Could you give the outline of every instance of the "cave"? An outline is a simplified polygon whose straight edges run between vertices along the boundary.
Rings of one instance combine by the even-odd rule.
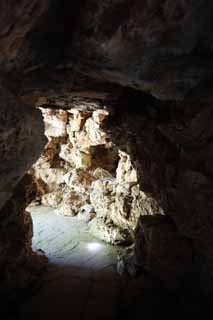
[[[58,1],[54,0],[0,0],[0,148],[1,152],[0,205],[0,275],[1,317],[6,319],[43,318],[48,316],[45,302],[52,317],[84,319],[140,319],[145,316],[153,320],[162,315],[166,318],[210,314],[213,294],[213,207],[212,186],[213,164],[212,125],[213,109],[211,100],[213,24],[213,3],[209,0],[103,0]],[[112,255],[107,266],[94,271],[96,280],[82,263],[74,265],[66,259],[66,244],[72,246],[72,234],[81,233],[79,255],[86,261],[90,261],[88,254],[94,255],[104,266],[104,251]],[[60,227],[61,220],[69,236],[59,250],[63,258],[59,268],[60,253],[53,258],[48,252],[48,239],[44,238],[41,248],[38,236],[48,231],[48,223],[52,220],[52,243],[57,250],[57,240],[65,233]],[[54,281],[58,281],[59,287],[54,287]]]

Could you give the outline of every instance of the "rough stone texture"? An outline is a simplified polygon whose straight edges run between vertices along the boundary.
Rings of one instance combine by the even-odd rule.
[[[90,203],[90,193],[92,182],[98,179],[103,175],[111,175],[115,170],[118,157],[117,152],[110,143],[106,142],[106,135],[101,128],[102,122],[108,113],[104,110],[99,109],[93,112],[88,112],[71,109],[66,111],[62,110],[44,109],[41,108],[43,114],[45,126],[45,134],[49,141],[41,157],[33,167],[31,171],[38,188],[37,200],[41,200],[44,205],[50,206],[57,208],[57,212],[66,215],[77,215],[83,205]]]
[[[11,196],[13,192],[13,189],[20,180],[24,174],[38,158],[45,143],[45,138],[43,134],[43,125],[40,113],[34,109],[30,109],[24,105],[19,105],[12,93],[7,89],[0,85],[0,102],[1,106],[0,123],[0,128],[1,134],[0,141],[1,159],[0,170],[1,174],[0,183],[0,209]]]
[[[100,109],[100,101],[114,111],[114,115],[109,117],[112,142],[120,149],[130,156],[140,183],[140,189],[153,200],[157,207],[162,207],[164,214],[172,219],[181,235],[193,242],[193,265],[197,270],[196,285],[208,290],[213,289],[212,262],[213,253],[212,217],[212,80],[213,4],[211,0],[158,0],[154,1],[136,0],[113,0],[101,1],[95,0],[77,1],[31,1],[23,0],[18,3],[2,0],[0,14],[1,22],[0,43],[1,55],[0,59],[2,83],[28,104],[39,104],[45,108],[71,109],[79,107],[92,113],[96,109]],[[12,193],[11,186],[15,185],[37,156],[37,151],[32,151],[36,144],[40,145],[40,129],[38,113],[24,107],[5,89],[1,89],[2,122],[3,132],[1,136],[6,142],[9,159],[2,150],[1,200],[2,206]],[[91,131],[91,124],[98,130],[100,117],[89,117],[87,124],[77,115],[71,114],[70,123],[76,118],[75,136],[71,130],[67,131],[71,143],[63,142],[64,146],[61,151],[61,157],[68,163],[83,169],[92,167],[92,161],[103,154],[103,148],[95,145],[92,154],[87,151],[92,138],[97,143],[105,140],[104,132]],[[17,138],[22,129],[28,133],[22,149],[22,142]],[[70,151],[77,142],[84,144],[84,150],[75,149],[75,153],[71,156]],[[125,195],[125,204],[118,205],[129,208],[129,201]],[[133,88],[139,90],[118,89],[119,85]],[[142,91],[153,94],[157,99],[144,95]],[[65,136],[51,138],[58,140],[60,145]],[[29,139],[31,130],[39,132]],[[59,125],[60,134],[64,135],[64,127]],[[12,174],[15,165],[17,176]],[[43,183],[40,192],[47,187]],[[108,82],[118,84],[110,87]],[[23,115],[21,126],[19,119]]]
[[[0,244],[1,259],[0,257],[1,270],[0,287],[1,287],[0,294],[3,294],[8,291],[10,295],[10,299],[17,298],[17,294],[23,293],[23,289],[29,289],[36,285],[36,281],[38,286],[42,270],[45,265],[45,259],[42,258],[34,254],[31,247],[33,234],[32,221],[30,214],[25,209],[35,196],[36,190],[31,177],[27,174],[15,188],[13,195],[5,204],[1,210],[0,215],[1,219],[0,224],[0,231],[1,235]]]
[[[199,102],[195,105],[190,101],[183,103],[165,103],[160,110],[157,101],[151,99],[147,101],[138,97],[135,101],[134,112],[130,115],[122,106],[123,116],[118,119],[116,114],[109,119],[108,124],[109,128],[112,132],[111,139],[123,150],[129,153],[137,170],[140,186],[142,190],[156,200],[163,209],[165,214],[171,217],[181,235],[189,239],[193,242],[193,255],[195,272],[198,272],[198,280],[197,287],[201,287],[207,291],[212,287],[212,280],[211,273],[207,271],[211,269],[212,235],[211,231],[212,219],[212,204],[211,197],[212,181],[210,173],[207,168],[206,163],[209,163],[211,156],[211,126],[207,124],[211,122],[212,109],[210,105]],[[142,114],[139,107],[144,100],[144,110]],[[120,115],[119,110],[115,111]]]
[[[139,219],[135,235],[136,237],[136,241],[133,253],[127,260],[123,269],[123,271],[127,271],[131,276],[135,276],[141,273],[141,271],[153,278],[153,282],[159,283],[162,288],[166,288],[172,290],[190,289],[194,280],[193,267],[193,245],[192,241],[180,235],[177,230],[175,225],[168,217],[160,215],[154,215],[152,216],[141,216]]]
[[[11,69],[16,63],[17,56],[22,49],[26,40],[27,33],[32,29],[38,19],[46,10],[48,6],[48,0],[35,0],[31,1],[27,0],[22,0],[18,2],[12,0],[8,1],[2,0],[0,4],[0,31],[0,49],[1,53],[0,62],[1,68],[6,71]]]
[[[42,204],[48,206],[55,208],[57,213],[68,216],[74,216],[78,214],[79,218],[88,221],[95,219],[90,225],[90,232],[97,237],[110,243],[118,244],[128,244],[133,241],[133,233],[137,223],[138,219],[141,214],[154,214],[162,213],[162,211],[154,200],[144,194],[139,188],[137,174],[127,153],[115,149],[103,129],[103,122],[110,113],[103,109],[98,109],[92,112],[88,112],[71,109],[66,111],[62,110],[41,109],[44,117],[45,127],[45,133],[49,141],[41,157],[31,171],[38,186],[38,195],[37,200],[41,200]],[[85,205],[87,209],[92,204],[93,209],[92,214],[84,210]],[[83,219],[83,211],[86,215]]]
[[[119,0],[102,2],[95,0],[87,0],[84,5],[80,19],[78,30],[75,35],[74,42],[70,48],[70,55],[76,55],[76,63],[82,72],[89,74],[96,78],[105,79],[138,89],[150,92],[160,99],[181,99],[201,82],[212,76],[212,19],[213,5],[211,1],[201,0],[197,1],[167,0],[148,1],[134,0]],[[75,49],[73,54],[73,45]]]
[[[32,228],[32,221],[29,213],[24,210],[35,196],[33,189],[31,178],[28,176],[23,177],[27,171],[38,158],[46,142],[41,115],[39,111],[26,106],[18,102],[15,97],[9,90],[0,85],[0,102],[1,106],[0,121],[0,129],[1,133],[0,142],[1,159],[0,170],[1,174],[0,183],[0,231],[1,235],[0,244],[0,263],[1,267],[0,292],[3,304],[7,305],[7,299],[17,297],[17,291],[21,289],[29,289],[33,282],[36,283],[40,267],[39,258],[32,254],[31,248]],[[4,293],[9,292],[9,297]]]

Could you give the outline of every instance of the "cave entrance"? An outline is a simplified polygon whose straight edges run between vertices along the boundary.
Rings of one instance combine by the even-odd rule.
[[[48,140],[47,144],[40,158],[30,171],[37,187],[37,193],[36,197],[27,210],[32,214],[34,234],[32,244],[33,250],[48,257],[49,261],[45,284],[36,297],[32,299],[24,309],[23,316],[42,319],[47,314],[52,317],[56,314],[63,313],[77,316],[78,319],[91,318],[108,319],[113,318],[119,307],[120,295],[122,284],[121,278],[116,271],[117,256],[121,254],[124,248],[133,243],[133,231],[136,223],[140,205],[140,190],[137,184],[137,176],[128,155],[118,150],[108,138],[102,127],[103,121],[108,115],[108,110],[100,109],[89,111],[72,109],[66,110],[47,108],[41,108],[45,125],[45,134]],[[53,303],[57,299],[57,303]]]

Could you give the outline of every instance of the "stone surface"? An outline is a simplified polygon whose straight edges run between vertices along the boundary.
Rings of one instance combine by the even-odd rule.
[[[1,287],[0,294],[7,292],[12,300],[24,294],[24,290],[26,291],[39,284],[39,277],[41,280],[41,272],[45,264],[45,260],[43,261],[39,257],[34,255],[31,247],[32,243],[33,229],[32,220],[30,214],[25,209],[35,196],[36,191],[32,179],[29,175],[26,175],[16,187],[13,195],[6,203],[1,210],[1,219],[0,226],[1,236],[0,245],[1,259],[0,257],[1,265],[1,278],[0,283]]]
[[[60,316],[81,319],[107,319],[116,317],[120,308],[120,291],[123,285],[122,281],[116,273],[116,258],[117,252],[121,250],[117,247],[108,245],[97,239],[88,233],[88,227],[86,223],[75,218],[60,217],[52,212],[51,208],[39,206],[32,208],[27,208],[32,214],[34,225],[33,250],[41,250],[47,255],[49,262],[43,285],[40,291],[25,303],[21,307],[19,315],[21,319],[45,319],[50,317],[55,320]],[[107,303],[107,311],[104,310]]]
[[[80,111],[75,109],[67,110],[69,111],[42,109],[46,128],[52,128],[51,131],[44,131],[49,141],[41,157],[34,167],[32,173],[39,188],[37,200],[39,199],[39,191],[42,204],[48,206],[54,207],[59,215],[72,216],[77,215],[82,219],[88,222],[92,219],[96,219],[91,225],[90,231],[96,236],[110,243],[119,244],[117,243],[129,244],[133,239],[133,232],[140,214],[152,214],[159,209],[157,205],[140,190],[136,171],[133,167],[129,155],[123,151],[114,149],[108,138],[106,133],[102,128],[104,120],[109,116],[109,112],[104,109],[98,109],[93,112]],[[59,128],[63,128],[63,132],[68,132],[68,136],[60,138]],[[91,213],[87,211],[91,203],[93,209]],[[87,208],[85,213],[83,208]]]
[[[1,174],[0,183],[0,209],[11,196],[14,188],[26,172],[38,158],[45,143],[45,138],[43,132],[43,125],[40,112],[34,109],[31,109],[24,105],[19,105],[14,95],[7,89],[0,85],[0,104],[1,102],[0,127],[1,134],[0,141],[1,159],[0,170]],[[35,140],[38,142],[35,144]]]
[[[194,280],[194,274],[192,273],[193,267],[193,246],[192,241],[181,236],[179,234],[173,222],[167,217],[159,215],[152,216],[144,216],[140,217],[136,230],[136,241],[133,255],[129,259],[126,264],[127,271],[134,276],[143,269],[148,275],[161,284],[162,287],[172,290],[180,290],[184,287],[190,289]]]
[[[0,123],[0,146],[1,158],[0,171],[1,175],[0,182],[0,231],[1,235],[0,244],[0,263],[1,267],[0,292],[3,304],[8,310],[12,307],[7,305],[7,301],[14,301],[19,299],[34,285],[39,283],[40,272],[42,268],[40,259],[33,254],[31,249],[32,229],[32,221],[30,215],[25,209],[28,204],[33,200],[36,194],[31,177],[25,176],[26,172],[39,157],[46,141],[44,134],[44,128],[41,115],[39,111],[22,104],[11,91],[0,84],[0,102],[1,106]]]
[[[192,274],[198,272],[197,276],[200,280],[197,288],[202,287],[204,291],[210,290],[212,278],[211,273],[203,270],[210,270],[211,266],[212,239],[211,228],[212,221],[211,214],[212,210],[211,191],[212,180],[209,174],[206,170],[205,163],[211,156],[209,152],[206,152],[211,144],[211,126],[206,124],[211,122],[212,111],[211,104],[205,104],[201,102],[197,102],[196,106],[187,102],[183,103],[172,103],[172,109],[170,103],[165,103],[163,108],[159,110],[155,101],[150,98],[147,110],[145,107],[143,115],[138,107],[144,100],[138,97],[134,111],[130,117],[128,110],[126,114],[122,105],[123,116],[121,119],[119,108],[107,124],[109,131],[112,129],[111,139],[116,144],[124,151],[130,154],[138,175],[138,179],[141,189],[145,194],[150,196],[163,210],[164,214],[172,219],[175,224],[180,235],[193,242],[193,254],[195,262],[192,269]],[[128,126],[132,130],[125,130]]]
[[[211,62],[212,50],[212,2],[203,0],[199,1],[163,0],[157,1],[132,1],[126,0],[101,2],[92,0],[88,0],[84,5],[84,9],[81,13],[80,20],[75,36],[75,40],[70,47],[70,53],[75,54],[76,60],[75,67],[97,79],[104,79],[140,90],[150,92],[160,99],[172,100],[183,99],[185,95],[198,86],[203,79],[212,78],[212,66]]]
[[[55,1],[23,0],[18,2],[2,0],[0,4],[0,45],[1,87],[0,92],[1,114],[1,145],[2,151],[0,191],[1,208],[9,201],[16,186],[25,173],[36,160],[45,142],[42,137],[43,130],[39,113],[29,106],[42,106],[55,122],[55,126],[49,128],[49,133],[57,135],[51,138],[45,153],[51,164],[43,158],[40,163],[41,168],[55,169],[64,168],[68,172],[74,167],[91,171],[100,168],[109,171],[113,186],[112,207],[116,208],[113,214],[106,214],[106,221],[121,229],[125,223],[132,230],[140,210],[138,204],[141,195],[144,203],[144,213],[163,213],[171,218],[180,236],[193,243],[193,251],[196,285],[209,292],[213,288],[212,263],[213,250],[212,225],[212,43],[213,4],[211,0],[188,1],[174,0],[138,1],[121,0],[99,1],[95,0],[59,2]],[[47,184],[39,178],[40,185],[38,199],[44,194],[59,191],[49,190]],[[115,172],[119,159],[113,156],[115,147],[123,152],[117,179]],[[107,111],[108,133],[100,124],[105,115],[100,109]],[[101,178],[98,198],[102,199],[102,192],[105,186]],[[69,112],[72,108],[88,115],[82,120],[78,112]],[[64,126],[62,119],[56,113],[67,113]],[[113,159],[109,166],[102,166],[106,159]],[[121,172],[128,181],[124,182]]]
[[[91,221],[96,215],[94,208],[91,204],[87,204],[81,207],[79,212],[78,215],[78,219],[87,222]]]
[[[43,13],[47,10],[48,6],[48,1],[36,0],[31,1],[27,0],[23,0],[19,3],[12,1],[9,2],[4,0],[1,3],[1,18],[0,16],[1,23],[0,27],[1,31],[0,38],[0,48],[1,52],[0,63],[3,70],[10,70],[13,65],[14,68],[14,61],[23,49],[24,43],[26,40],[27,33],[29,32]]]

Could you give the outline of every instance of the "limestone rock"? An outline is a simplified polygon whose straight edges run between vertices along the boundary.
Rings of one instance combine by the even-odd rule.
[[[96,180],[100,179],[109,178],[113,178],[110,172],[100,167],[96,168],[93,172],[93,175]]]
[[[100,128],[100,124],[96,122],[96,121],[91,118],[90,118],[86,121],[85,125],[86,131],[87,132],[90,143],[90,145],[102,145],[106,144],[106,133]]]
[[[67,216],[75,216],[79,213],[80,209],[83,205],[89,201],[88,196],[87,194],[83,193],[76,192],[68,189],[65,189],[62,196],[62,201],[55,206],[58,209],[54,212],[56,212],[59,214]]]
[[[62,137],[67,135],[66,129],[66,125],[68,120],[67,112],[62,110],[58,110],[56,111],[49,109],[42,109],[42,113],[44,118],[45,126],[45,132],[46,136],[55,137]]]
[[[65,182],[70,189],[72,189],[77,192],[84,193],[88,192],[94,179],[94,178],[91,173],[85,170],[78,168],[74,168],[74,169],[70,171],[65,175],[63,177],[64,182]]]
[[[118,166],[116,170],[116,179],[118,183],[133,183],[133,184],[138,182],[137,174],[135,169],[133,168],[132,163],[130,159],[130,157],[127,153],[120,151],[119,150],[119,155],[120,159],[118,163]]]
[[[95,218],[96,214],[95,213],[94,207],[90,204],[87,204],[81,207],[77,217],[78,217],[79,220],[82,220],[86,222],[90,222],[91,220]]]
[[[104,120],[109,114],[110,113],[106,110],[102,109],[98,109],[94,111],[92,115],[93,120],[97,123],[99,124],[103,124],[102,123]]]
[[[85,150],[80,150],[76,148],[74,148],[72,153],[71,158],[72,163],[78,168],[83,168],[83,169],[92,167],[91,166],[91,155],[89,151],[90,150],[84,149]]]
[[[72,132],[77,132],[81,130],[82,130],[83,127],[86,120],[85,117],[86,119],[87,114],[85,113],[80,112],[79,110],[73,109],[69,111],[68,120],[68,126],[67,126],[69,131]]]
[[[55,191],[48,193],[44,194],[41,199],[42,204],[48,206],[55,208],[56,208],[62,203],[63,197],[63,190],[57,190],[59,191]]]
[[[106,223],[101,219],[93,219],[90,223],[90,228],[89,230],[91,234],[100,239],[114,245],[128,245],[132,243],[133,239],[131,234],[128,229],[121,229],[113,224],[111,223]]]
[[[64,160],[67,161],[67,162],[72,164],[73,162],[72,156],[73,148],[73,147],[71,143],[67,143],[69,144],[61,144],[60,149],[59,157]]]
[[[114,179],[104,178],[106,179],[100,180],[96,180],[92,185],[92,190],[90,196],[90,200],[92,205],[94,206],[97,217],[99,217],[103,219],[107,219],[112,211],[112,207],[114,206],[115,196],[115,183]]]

